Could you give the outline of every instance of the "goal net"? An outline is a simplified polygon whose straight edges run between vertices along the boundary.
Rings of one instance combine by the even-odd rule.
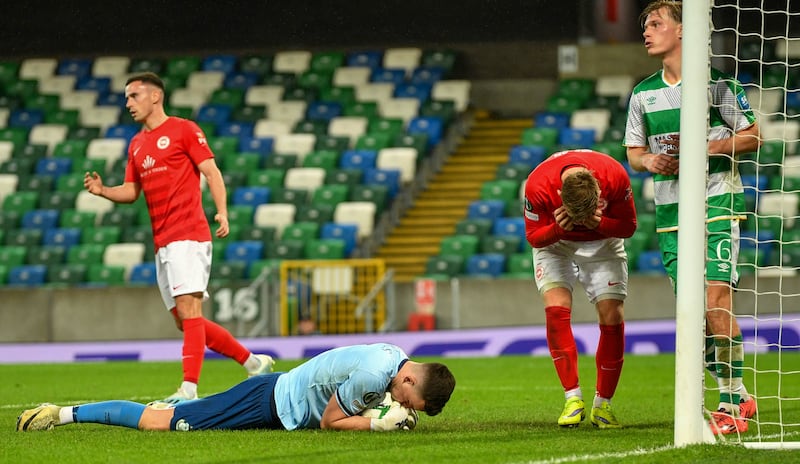
[[[739,443],[752,448],[800,448],[800,213],[798,209],[800,192],[800,2],[785,0],[684,0],[684,42],[706,38],[694,47],[684,47],[684,112],[692,112],[708,125],[708,107],[687,104],[686,93],[701,86],[706,88],[712,66],[735,77],[742,85],[759,124],[762,144],[756,153],[739,156],[733,165],[737,167],[744,187],[746,220],[740,222],[741,237],[737,268],[741,280],[732,297],[732,308],[742,332],[745,355],[743,377],[746,390],[757,400],[758,412],[749,422],[747,433],[711,436],[705,422],[718,405],[719,389],[717,381],[705,374],[704,390],[700,395],[704,413],[703,424],[697,427],[697,405],[683,405],[677,398],[685,387],[688,396],[693,395],[691,377],[681,372],[682,367],[696,368],[697,350],[688,355],[691,359],[683,362],[678,354],[676,372],[676,445],[714,440]],[[683,267],[678,269],[678,342],[681,338],[681,304],[705,300],[705,289],[699,294],[696,287],[681,288]],[[706,64],[705,82],[691,81],[687,76],[688,60],[693,56]],[[684,336],[692,337],[692,349],[698,348],[697,337],[704,337],[696,328],[689,328]],[[681,246],[678,263],[691,253],[706,252]],[[681,144],[684,152],[684,127],[687,122],[682,115]],[[677,427],[687,422],[696,426],[681,432]],[[689,201],[686,209],[695,209],[704,205]],[[687,171],[681,159],[681,180]],[[697,322],[696,314],[683,321]],[[737,367],[728,365],[726,371],[732,371]],[[681,181],[681,195],[686,185]],[[697,17],[707,22],[707,28]],[[681,196],[681,208],[686,204]]]

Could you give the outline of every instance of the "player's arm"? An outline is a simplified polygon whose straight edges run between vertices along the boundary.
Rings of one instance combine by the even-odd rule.
[[[322,429],[343,430],[362,430],[369,431],[371,428],[371,419],[358,415],[348,416],[341,408],[334,393],[331,397],[321,417],[320,426]]]
[[[84,178],[84,186],[86,190],[93,194],[107,199],[117,203],[132,203],[138,199],[141,189],[140,184],[133,182],[126,182],[118,186],[109,187],[104,185],[101,177],[98,173],[94,172],[86,172]]]
[[[630,189],[629,182],[623,194],[617,198],[608,198],[608,205],[600,218],[596,231],[607,237],[626,238],[631,237],[635,232],[637,225],[635,206],[634,199]]]
[[[725,155],[737,155],[747,153],[755,152],[761,144],[761,140],[759,134],[759,128],[756,121],[751,125],[744,129],[734,133],[734,136],[718,140],[710,140],[708,143],[708,150],[710,155],[720,154]]]
[[[650,172],[655,174],[668,175],[677,175],[679,162],[677,158],[669,154],[657,154],[651,153],[647,147],[627,146],[627,157],[629,164],[635,171],[642,172]]]
[[[530,211],[527,207],[524,216],[526,231],[526,238],[532,247],[537,248],[541,248],[553,244],[560,240],[563,235],[564,231],[572,230],[573,226],[572,221],[565,210],[562,205],[554,211],[552,219],[543,209],[537,209],[532,205]]]
[[[227,205],[227,194],[226,189],[222,175],[213,158],[208,158],[198,164],[198,168],[205,177],[207,181],[209,189],[217,211],[214,218],[219,225],[215,233],[218,238],[223,238],[227,236],[229,232]]]

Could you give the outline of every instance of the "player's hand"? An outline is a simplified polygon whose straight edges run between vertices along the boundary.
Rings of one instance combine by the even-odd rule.
[[[599,226],[602,216],[603,211],[598,207],[595,211],[593,215],[580,223],[579,224],[589,229],[595,229]]]
[[[643,156],[642,163],[645,168],[648,171],[652,173],[664,175],[674,175],[678,173],[679,162],[677,157],[667,154],[651,154]]]
[[[574,224],[571,217],[568,214],[566,210],[563,206],[559,206],[554,212],[554,217],[557,223],[562,229],[566,231],[570,231],[574,228]]]
[[[407,408],[408,416],[406,422],[405,430],[414,430],[418,422],[418,414],[416,410],[412,408]]]
[[[101,195],[103,190],[103,185],[101,176],[97,172],[93,171],[91,173],[87,171],[84,176],[84,186],[86,190],[95,195]]]
[[[370,427],[372,431],[380,431],[382,432],[400,430],[411,430],[416,424],[416,419],[415,417],[413,426],[409,426],[409,410],[396,402],[393,402],[388,412],[380,419],[371,418],[371,425]]]
[[[219,213],[217,213],[214,218],[219,225],[215,233],[217,238],[225,238],[229,233],[229,224],[227,216]]]

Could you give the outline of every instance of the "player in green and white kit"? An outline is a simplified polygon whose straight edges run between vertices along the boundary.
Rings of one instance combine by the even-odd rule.
[[[745,210],[743,189],[738,169],[733,161],[736,155],[755,151],[759,147],[758,126],[740,82],[712,68],[709,86],[711,102],[709,114],[707,208],[708,254],[706,274],[707,286],[706,330],[714,336],[707,339],[706,361],[716,369],[710,372],[718,379],[720,390],[719,410],[712,415],[711,425],[714,433],[733,433],[747,431],[747,421],[756,411],[755,401],[747,393],[742,381],[743,353],[741,332],[732,311],[732,288],[738,282],[737,265],[740,233],[739,224]],[[636,170],[652,172],[655,184],[656,223],[663,263],[674,287],[677,280],[678,179],[678,157],[680,152],[681,57],[682,7],[680,2],[659,0],[649,4],[641,15],[644,41],[648,54],[662,58],[662,69],[642,81],[634,88],[631,96],[624,144],[631,167]]]

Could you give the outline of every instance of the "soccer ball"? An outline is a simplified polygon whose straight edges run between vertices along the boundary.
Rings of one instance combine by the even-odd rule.
[[[386,392],[385,396],[376,406],[369,407],[360,414],[365,417],[379,419],[383,418],[393,405],[396,407],[403,407],[397,402],[393,401],[390,393]]]

